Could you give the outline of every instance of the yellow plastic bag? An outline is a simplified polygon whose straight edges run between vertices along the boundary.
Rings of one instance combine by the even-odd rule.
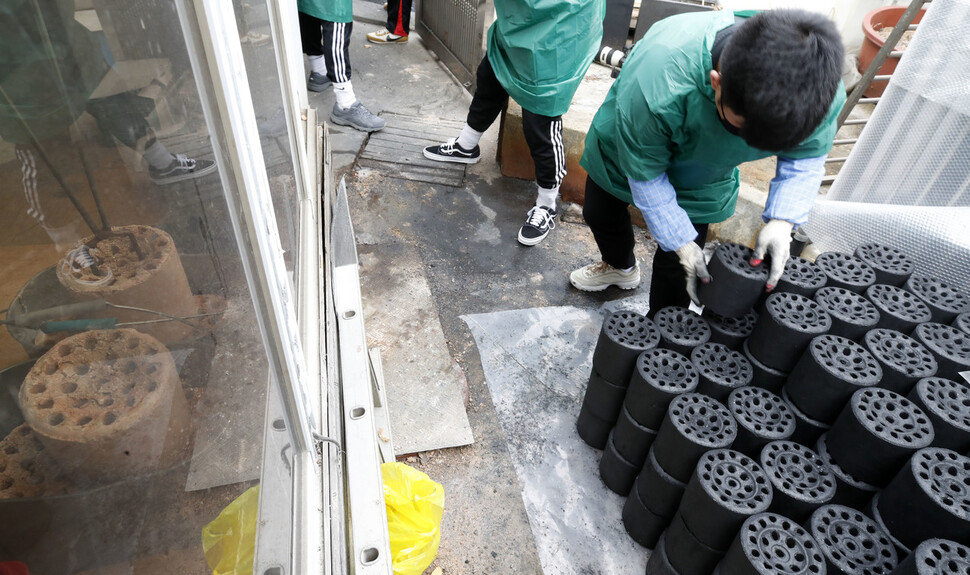
[[[215,575],[249,575],[253,574],[258,504],[258,485],[247,490],[232,502],[211,522],[202,529],[202,544],[207,563]]]
[[[443,486],[432,480],[424,473],[402,463],[391,462],[382,464],[383,484],[390,539],[394,575],[421,575],[436,557],[440,541],[440,531],[444,500]]]

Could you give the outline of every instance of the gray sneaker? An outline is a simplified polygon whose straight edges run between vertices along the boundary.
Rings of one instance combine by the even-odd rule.
[[[345,126],[348,126],[363,132],[374,132],[382,129],[386,126],[386,121],[370,112],[358,99],[350,108],[345,109],[341,109],[335,104],[331,113],[330,119],[333,123]]]
[[[307,88],[312,91],[317,92],[321,92],[326,90],[332,86],[331,81],[324,75],[312,71],[307,82]]]

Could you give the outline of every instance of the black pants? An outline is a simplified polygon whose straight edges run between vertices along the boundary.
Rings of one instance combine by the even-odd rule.
[[[584,218],[591,230],[604,261],[615,268],[625,269],[635,266],[634,246],[635,240],[627,202],[618,199],[587,177],[583,212]],[[670,306],[687,306],[690,302],[686,289],[686,275],[675,252],[662,251],[658,245],[652,266],[648,316],[652,317],[657,310]],[[706,240],[708,224],[693,224],[698,235],[694,242],[703,247]]]
[[[559,187],[566,173],[564,148],[562,138],[562,116],[551,117],[533,113],[523,108],[523,131],[535,165],[536,179],[538,186],[549,189]],[[509,98],[508,93],[498,80],[491,66],[486,53],[477,70],[477,86],[466,120],[469,126],[480,133],[486,131],[506,106]]]
[[[388,0],[387,13],[387,24],[386,29],[391,33],[397,35],[409,35],[410,18],[413,0]]]
[[[327,69],[327,77],[332,82],[345,82],[350,81],[352,73],[349,55],[350,38],[353,26],[352,22],[345,23],[329,22],[304,13],[299,11],[299,19],[303,52],[309,56],[318,56],[323,55]]]

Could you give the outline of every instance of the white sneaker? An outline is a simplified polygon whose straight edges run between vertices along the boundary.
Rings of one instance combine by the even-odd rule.
[[[570,283],[576,288],[583,291],[592,292],[602,291],[612,285],[627,290],[636,288],[640,282],[640,272],[639,263],[635,264],[632,270],[625,272],[611,266],[602,261],[597,263],[588,265],[573,271],[570,275]]]

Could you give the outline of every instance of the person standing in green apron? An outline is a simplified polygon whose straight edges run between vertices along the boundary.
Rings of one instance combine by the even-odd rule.
[[[793,227],[804,224],[822,182],[825,156],[831,149],[846,91],[841,81],[843,46],[834,24],[823,16],[807,11],[778,9],[755,14],[718,11],[678,15],[657,22],[633,48],[588,131],[581,163],[588,173],[583,211],[603,260],[571,272],[570,283],[582,291],[601,291],[613,286],[631,290],[640,284],[640,270],[633,251],[634,239],[628,205],[637,206],[658,246],[652,268],[649,316],[666,306],[696,303],[696,281],[710,281],[702,249],[709,224],[723,221],[734,213],[739,191],[739,164],[777,155],[777,171],[770,188],[751,265],[760,265],[767,252],[772,260],[766,288],[769,292],[778,281],[788,258]]]
[[[605,0],[495,0],[496,20],[489,30],[487,50],[477,70],[477,86],[464,127],[458,136],[443,144],[424,148],[424,157],[439,161],[475,164],[480,158],[479,140],[505,107],[510,96],[523,108],[523,129],[535,166],[538,191],[535,206],[529,210],[525,224],[519,229],[518,242],[530,247],[544,239],[555,226],[559,188],[566,172],[562,130],[562,118],[600,45],[605,7]]]
[[[349,54],[350,39],[353,26],[352,0],[298,0],[297,4],[303,52],[307,55],[311,70],[307,83],[308,91],[323,92],[332,86],[336,101],[330,115],[331,122],[365,132],[372,132],[384,129],[386,121],[370,112],[356,96],[351,81],[352,72]]]

